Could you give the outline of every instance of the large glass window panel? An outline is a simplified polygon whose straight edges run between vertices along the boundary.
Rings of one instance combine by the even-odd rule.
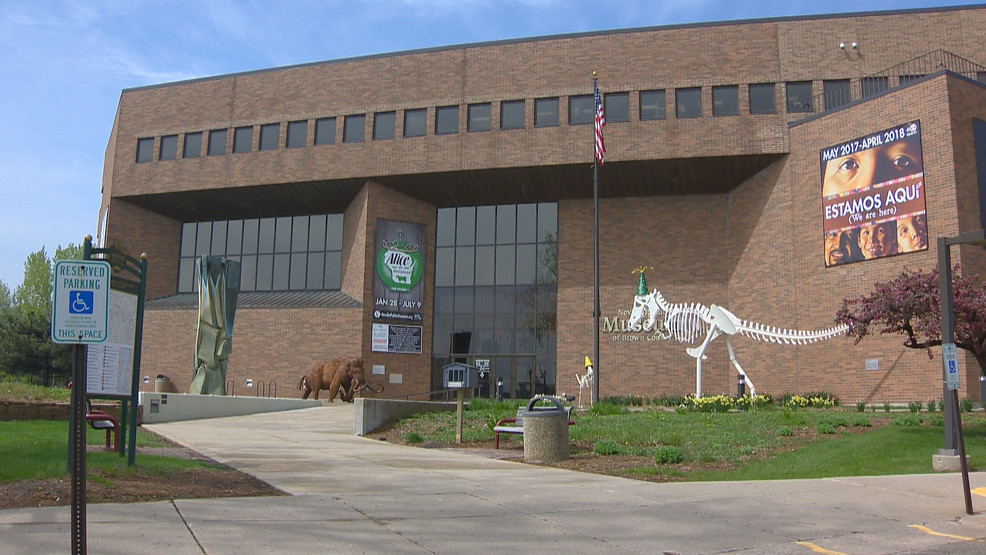
[[[494,348],[494,333],[495,319],[493,314],[476,313],[474,320],[474,333],[472,339],[472,352],[484,354],[492,353]]]
[[[186,133],[184,137],[183,152],[183,158],[193,158],[200,157],[202,152],[202,132],[196,132],[194,133]]]
[[[501,102],[500,130],[517,129],[523,129],[525,126],[525,100],[516,100],[514,101],[507,101]]]
[[[210,255],[226,255],[227,222],[224,221],[213,222],[212,231],[212,239],[210,249]]]
[[[542,243],[537,245],[537,283],[542,284],[553,284],[557,283],[557,265],[558,251],[556,242]]]
[[[242,244],[243,224],[243,220],[233,220],[228,222],[227,227],[227,240],[226,251],[228,254],[239,255],[242,251]]]
[[[456,314],[471,313],[474,311],[474,288],[470,286],[464,287],[454,287],[454,311]]]
[[[664,90],[650,90],[648,91],[641,91],[639,95],[640,103],[640,120],[658,120],[666,118],[666,103]]]
[[[445,106],[436,108],[436,125],[435,134],[454,134],[458,132],[458,106]]]
[[[451,336],[452,332],[453,318],[451,314],[434,315],[434,325],[433,348],[435,353],[441,353],[446,354],[451,352]]]
[[[702,117],[702,108],[701,87],[693,87],[691,88],[682,88],[676,90],[676,118],[695,118]]]
[[[263,151],[270,150],[277,150],[279,147],[279,143],[280,123],[274,123],[272,124],[265,124],[260,126],[260,139],[259,150]]]
[[[306,288],[307,270],[307,253],[292,253],[290,256],[290,275],[289,288],[293,290],[303,290]]]
[[[153,161],[154,138],[139,138],[137,144],[136,163],[145,163]]]
[[[179,279],[178,288],[179,292],[190,292],[194,290],[195,284],[195,278],[194,271],[196,258],[183,258],[180,260],[179,273]]]
[[[332,117],[328,118],[321,118],[316,120],[315,132],[314,145],[325,145],[334,144],[335,140],[336,118]]]
[[[494,352],[500,354],[512,354],[514,351],[515,317],[513,314],[496,314],[494,317],[494,324],[495,328],[494,335]]]
[[[243,253],[247,254],[258,253],[258,248],[259,220],[255,219],[251,219],[249,220],[244,220],[243,229]]]
[[[283,254],[274,254],[274,260],[273,275],[271,289],[281,291],[289,289],[290,264],[291,260],[290,254],[285,253]]]
[[[516,239],[516,205],[499,205],[497,208],[497,244],[514,243]]]
[[[219,129],[217,130],[213,130],[209,132],[209,141],[207,154],[210,156],[223,155],[225,154],[227,138],[227,130],[223,129]]]
[[[253,291],[257,289],[256,285],[257,271],[257,255],[244,255],[241,264],[241,291]]]
[[[473,245],[475,240],[475,217],[476,211],[475,207],[461,207],[457,209],[456,224],[456,245]]]
[[[290,252],[291,248],[292,230],[292,217],[280,217],[276,219],[275,236],[275,252],[281,253],[284,252]]]
[[[472,104],[468,106],[468,117],[467,130],[471,132],[484,131],[489,131],[491,128],[491,103],[482,103],[480,104]]]
[[[517,214],[516,218],[517,226],[517,237],[516,241],[519,243],[532,243],[537,241],[537,204],[522,204],[517,206]]]
[[[198,225],[196,243],[196,256],[208,255],[211,244],[211,238],[212,222],[200,222]]]
[[[302,252],[307,251],[309,227],[309,216],[295,216],[293,219],[291,229],[292,236],[291,241],[291,252]]]
[[[178,135],[170,135],[161,137],[159,159],[163,161],[168,160],[175,160],[177,157],[177,153]]]
[[[308,246],[308,251],[320,251],[325,250],[326,228],[326,215],[314,215],[310,217],[310,228]]]
[[[184,257],[191,256],[195,256],[196,234],[197,224],[193,222],[184,223],[182,227],[182,238],[180,256]]]
[[[435,314],[450,314],[454,312],[454,289],[449,287],[436,287],[435,292]]]
[[[748,90],[749,90],[750,114],[768,114],[776,112],[775,97],[775,87],[774,83],[763,83],[761,84],[750,84]]]
[[[496,206],[481,206],[476,208],[476,245],[483,245],[493,244],[495,241],[496,217]]]
[[[538,205],[538,241],[542,242],[550,240],[557,241],[557,203],[542,203]]]
[[[233,151],[235,153],[247,153],[252,151],[252,145],[253,127],[250,126],[234,128]]]
[[[515,283],[515,245],[498,245],[496,248],[496,285],[506,285]]]
[[[474,256],[475,250],[471,247],[457,247],[455,257],[455,283],[457,286],[474,285]]]
[[[516,300],[515,293],[515,288],[512,286],[496,286],[495,291],[494,312],[499,313],[514,313]]]
[[[713,115],[718,116],[739,115],[738,85],[731,85],[729,86],[716,86],[712,88],[713,102]]]
[[[535,118],[534,123],[535,127],[559,126],[559,98],[542,98],[540,99],[535,99]]]
[[[630,120],[629,113],[629,93],[622,92],[620,93],[607,93],[604,97],[604,107],[606,122],[607,124],[612,123],[627,122]]]
[[[436,246],[449,246],[455,244],[455,231],[456,227],[455,216],[456,208],[439,208],[437,215],[437,219]]]
[[[364,113],[357,115],[350,115],[345,117],[344,121],[343,142],[348,143],[363,142],[365,139],[365,125],[366,117]]]
[[[406,110],[404,113],[404,124],[403,137],[416,137],[426,135],[427,129],[427,109],[418,109]]]
[[[495,313],[496,291],[495,287],[475,287],[475,311],[478,313]]]
[[[342,252],[326,252],[326,267],[324,288],[331,290],[339,290],[341,287]]]
[[[343,214],[331,214],[327,216],[326,225],[326,250],[341,250],[343,241]]]
[[[307,120],[301,120],[288,122],[287,131],[286,148],[298,148],[306,146],[307,136]]]
[[[476,285],[495,285],[495,246],[489,246],[480,246],[475,248],[476,258],[475,265],[476,269],[475,282]]]
[[[257,256],[257,290],[264,291],[268,291],[272,289],[272,284],[274,265],[274,255],[270,254],[263,254]]]
[[[534,284],[536,281],[537,255],[537,246],[533,244],[518,245],[517,250],[516,283],[521,284]]]
[[[307,263],[306,287],[309,289],[322,289],[324,284],[325,264],[325,252],[314,252],[308,254]]]
[[[814,109],[811,105],[812,95],[812,84],[809,80],[802,82],[786,82],[787,112],[792,113],[810,112]]]
[[[436,247],[436,287],[452,286],[455,282],[455,251],[454,247]]]
[[[265,218],[260,220],[260,228],[259,243],[257,252],[262,253],[270,253],[274,251],[275,235],[275,218]]]
[[[373,129],[373,140],[386,140],[393,139],[395,135],[396,116],[396,112],[390,111],[388,112],[379,112],[374,114]]]
[[[569,125],[589,124],[594,122],[594,95],[569,96]]]

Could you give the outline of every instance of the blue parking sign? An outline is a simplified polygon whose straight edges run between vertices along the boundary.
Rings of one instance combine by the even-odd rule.
[[[69,294],[70,300],[69,307],[69,314],[93,314],[94,306],[94,292],[87,290],[77,291],[79,290],[72,290]]]

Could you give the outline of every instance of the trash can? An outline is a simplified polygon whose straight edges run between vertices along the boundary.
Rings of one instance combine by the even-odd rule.
[[[155,383],[155,392],[160,393],[168,393],[172,392],[172,385],[168,376],[164,375],[157,375]]]
[[[569,459],[569,434],[568,423],[569,415],[563,403],[557,398],[545,396],[532,399],[528,405],[523,421],[524,437],[524,462],[539,463],[550,463]],[[534,406],[541,401],[549,401],[555,406]]]

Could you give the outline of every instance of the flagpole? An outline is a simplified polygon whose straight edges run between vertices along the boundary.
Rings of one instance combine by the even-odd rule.
[[[593,360],[595,364],[593,384],[593,397],[597,403],[600,399],[600,352],[600,339],[599,335],[600,325],[600,298],[599,285],[600,281],[599,256],[600,249],[599,244],[599,213],[598,200],[599,186],[598,182],[599,176],[599,155],[596,144],[595,129],[594,131],[594,147],[593,151],[594,187],[594,266],[594,355]],[[594,94],[598,97],[597,72],[593,71]],[[599,126],[597,122],[594,127]]]

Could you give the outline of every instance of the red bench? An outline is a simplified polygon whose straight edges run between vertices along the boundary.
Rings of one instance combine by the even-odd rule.
[[[94,410],[92,406],[91,401],[87,399],[87,407],[86,419],[90,426],[95,430],[104,430],[106,434],[105,437],[105,448],[110,450],[110,432],[113,431],[113,439],[112,450],[119,451],[120,425],[118,419],[106,412],[99,410]]]

